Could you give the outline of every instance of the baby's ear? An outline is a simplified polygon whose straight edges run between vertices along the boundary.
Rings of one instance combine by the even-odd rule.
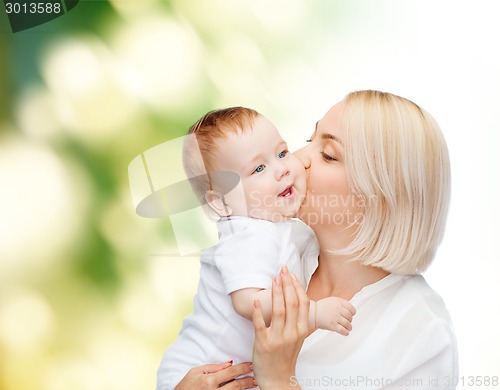
[[[216,212],[219,216],[224,217],[231,216],[232,212],[231,208],[225,204],[223,195],[217,192],[212,190],[208,190],[205,194],[205,199],[210,208]]]

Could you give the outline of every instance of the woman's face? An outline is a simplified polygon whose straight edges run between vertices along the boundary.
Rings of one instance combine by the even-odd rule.
[[[356,217],[359,209],[356,204],[356,200],[349,188],[344,160],[344,149],[345,131],[342,124],[342,118],[344,106],[343,100],[331,108],[321,120],[317,122],[315,130],[310,139],[309,144],[295,153],[305,166],[306,170],[307,188],[306,197],[299,211],[298,217],[316,231],[323,226],[330,230],[340,231],[352,224]]]

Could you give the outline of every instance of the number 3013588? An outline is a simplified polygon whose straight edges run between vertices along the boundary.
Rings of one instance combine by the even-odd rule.
[[[459,385],[466,387],[478,388],[479,387],[496,387],[500,384],[499,380],[499,376],[464,376],[456,377],[458,376],[450,377],[446,376],[445,378],[445,386],[453,386],[455,387]]]
[[[60,3],[52,3],[49,2],[45,3],[5,3],[6,14],[10,14],[12,13],[17,14],[53,14],[51,13],[58,14],[62,12],[61,5]]]

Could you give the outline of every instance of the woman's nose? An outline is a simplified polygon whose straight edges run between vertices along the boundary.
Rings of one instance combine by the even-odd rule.
[[[304,166],[305,170],[309,168],[311,164],[309,145],[307,145],[293,153],[301,162]]]

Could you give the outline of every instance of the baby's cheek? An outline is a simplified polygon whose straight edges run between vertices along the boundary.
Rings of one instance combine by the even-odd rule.
[[[295,181],[298,182],[305,182],[306,178],[306,172],[304,167],[300,161],[296,158],[291,166],[291,170],[293,174],[295,177]]]
[[[294,167],[297,171],[305,172],[305,168],[302,162],[294,155],[292,155],[291,159],[292,159]]]
[[[296,177],[296,181],[300,186],[302,190],[302,191],[306,192],[308,183],[307,182],[307,178],[306,173],[304,168],[302,166],[302,170],[300,171],[299,172]]]
[[[247,198],[246,200],[249,210],[261,208],[263,207],[263,203],[262,194],[258,191],[254,190],[247,194]]]

